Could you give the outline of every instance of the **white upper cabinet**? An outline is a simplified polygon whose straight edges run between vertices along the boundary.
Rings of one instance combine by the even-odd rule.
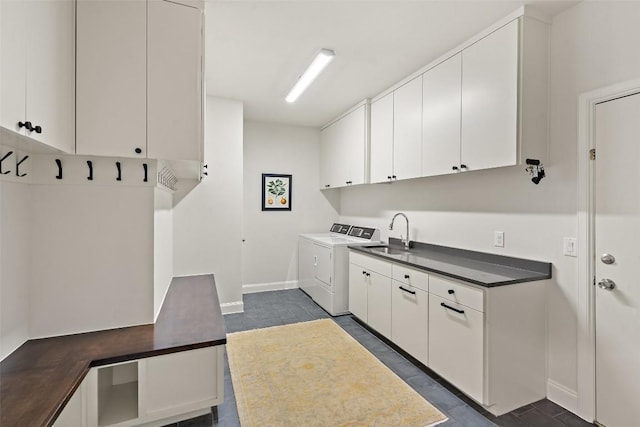
[[[394,113],[393,109],[394,99],[393,91],[371,104],[371,125],[370,148],[370,183],[386,182],[392,180],[393,170],[393,121]]]
[[[145,1],[79,0],[77,6],[77,106],[76,123],[77,154],[131,157],[146,157],[147,128],[146,107],[147,98],[146,77],[146,34],[147,6]]]
[[[423,177],[458,172],[460,163],[461,88],[461,70],[462,64],[460,52],[423,74],[423,98],[422,125],[423,129],[422,166]]]
[[[77,153],[121,157],[144,157],[171,160],[201,161],[203,156],[203,16],[200,8],[166,1],[141,1],[79,0],[77,19]]]
[[[409,179],[421,176],[422,168],[422,77],[417,77],[394,91],[393,138],[393,179]]]
[[[462,51],[462,126],[461,163],[471,170],[482,169],[517,164],[518,96],[519,21],[515,20]]]
[[[74,133],[75,33],[75,4],[74,0],[38,1],[2,0],[2,66],[1,70],[2,98],[2,126],[62,151],[73,152],[75,143]]]
[[[203,22],[202,13],[199,9],[164,1],[150,1],[148,5],[147,77],[148,97],[147,115],[148,133],[148,157],[161,159],[184,160],[202,160],[203,123],[202,28]]]
[[[366,154],[368,143],[369,115],[369,104],[365,102],[321,130],[320,134],[321,138],[320,155],[321,160],[320,169],[320,189],[341,187],[351,185],[364,184],[366,177],[365,173],[367,169]]]

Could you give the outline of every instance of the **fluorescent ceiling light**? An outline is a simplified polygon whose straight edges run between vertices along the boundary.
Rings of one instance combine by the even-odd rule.
[[[328,49],[321,49],[313,61],[298,80],[287,96],[286,101],[290,103],[295,102],[298,98],[333,59],[335,56],[335,52]]]

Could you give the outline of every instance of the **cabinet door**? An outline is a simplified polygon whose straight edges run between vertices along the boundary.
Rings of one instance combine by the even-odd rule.
[[[152,1],[148,3],[147,56],[147,80],[148,90],[147,123],[148,157],[153,158],[173,160],[191,160],[200,161],[203,147],[202,43],[202,13],[198,9],[166,1]]]
[[[393,173],[393,92],[371,104],[371,123],[370,146],[370,183],[387,182],[391,179]]]
[[[338,144],[337,137],[337,124],[335,123],[321,130],[320,135],[320,188],[323,189],[339,187],[336,168],[337,168],[337,148]]]
[[[349,269],[349,311],[358,318],[366,323],[367,321],[367,287],[368,287],[366,279],[365,271],[362,267],[355,264],[350,264]]]
[[[374,329],[391,340],[391,279],[387,277],[374,272],[368,272],[366,278],[368,287],[367,292],[367,323]]]
[[[314,275],[316,279],[325,284],[327,287],[332,288],[332,273],[333,269],[332,258],[332,251],[330,248],[314,244],[314,250],[316,262]]]
[[[147,2],[134,0],[115,1],[103,0],[82,1],[77,2],[77,10],[76,143],[76,153],[81,154],[132,157],[144,157],[146,153],[146,105],[147,101],[146,72],[146,40]]]
[[[349,185],[363,184],[365,181],[365,157],[367,128],[367,110],[364,104],[341,120],[341,137],[340,135],[341,146],[339,154],[345,161],[346,176],[345,183]]]
[[[26,2],[28,6],[28,39],[26,99],[27,112],[25,117],[35,126],[40,126],[42,133],[32,132],[27,133],[30,137],[50,146],[71,153],[75,151],[75,2],[71,0],[58,0],[56,1],[36,1]]]
[[[53,425],[55,427],[83,427],[88,425],[87,419],[86,400],[86,387],[87,379],[85,379],[76,390],[67,403]]]
[[[2,0],[0,19],[0,38],[2,58],[0,62],[0,113],[0,124],[7,129],[24,134],[24,129],[18,128],[18,122],[25,122],[26,110],[25,96],[26,80],[26,54],[27,18],[28,2],[21,0]]]
[[[423,74],[423,91],[422,140],[423,144],[422,153],[422,176],[429,176],[453,173],[459,170],[460,164],[461,90],[461,54],[457,54]]]
[[[425,365],[428,365],[428,293],[422,290],[410,286],[394,280],[392,283],[392,305],[391,309],[392,317],[391,324],[392,328],[391,333],[391,340],[400,347]]]
[[[431,369],[478,402],[483,403],[484,375],[484,317],[483,313],[429,293],[428,363]]]
[[[398,179],[408,179],[422,176],[422,78],[418,77],[398,89],[394,93],[394,106],[393,173]]]
[[[512,165],[517,164],[518,74],[519,20],[515,20],[462,51],[463,64],[462,69],[462,123],[461,146],[461,163],[467,166],[469,170],[473,170]]]
[[[210,407],[222,402],[223,398],[223,365],[222,346],[203,348],[143,359],[144,367],[143,383],[141,387],[141,393],[143,400],[144,418],[149,420],[163,418]]]

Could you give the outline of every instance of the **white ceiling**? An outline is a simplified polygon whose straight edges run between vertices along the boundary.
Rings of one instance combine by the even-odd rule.
[[[374,96],[513,11],[523,4],[534,4],[537,9],[549,16],[553,16],[574,5],[577,1],[516,0],[402,1],[326,1],[291,0],[287,1],[230,1],[208,0],[206,12],[206,82],[208,94],[243,101],[245,120],[252,120],[310,126],[321,126],[363,99]],[[337,57],[295,104],[288,104],[283,99],[320,48],[335,50]]]

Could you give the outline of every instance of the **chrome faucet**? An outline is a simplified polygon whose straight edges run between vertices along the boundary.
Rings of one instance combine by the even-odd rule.
[[[403,213],[396,213],[393,217],[389,226],[389,230],[393,230],[394,220],[395,222],[396,217],[401,216],[406,220],[406,233],[405,238],[401,240],[403,242],[406,249],[410,249],[409,230],[409,221],[407,216]]]

